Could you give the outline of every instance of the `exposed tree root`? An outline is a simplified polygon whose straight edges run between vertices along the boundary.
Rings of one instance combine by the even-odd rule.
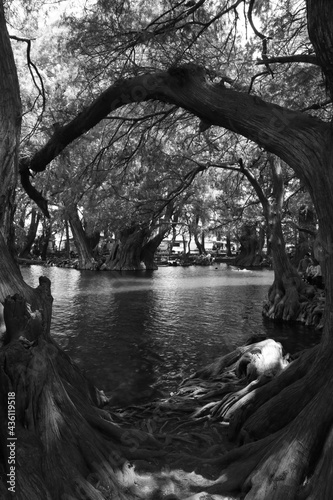
[[[70,359],[49,337],[49,319],[46,300],[43,314],[31,312],[22,298],[16,296],[5,301],[5,318],[7,329],[7,343],[0,355],[0,382],[5,395],[15,393],[16,475],[16,499],[23,499],[101,499],[117,493],[119,499],[130,499],[126,485],[121,484],[115,472],[125,466],[127,459],[153,457],[163,453],[158,442],[147,433],[136,430],[125,430],[113,421],[111,415],[96,405],[106,402],[102,394],[89,383]],[[1,407],[2,421],[6,422],[6,408],[4,403]],[[2,439],[6,442],[6,431],[2,427]],[[2,448],[3,455],[6,456],[6,448]]]
[[[257,500],[275,499],[318,498],[326,500],[331,498],[332,486],[328,484],[331,470],[332,440],[332,430],[333,405],[330,386],[333,369],[326,365],[322,375],[314,388],[309,389],[309,383],[313,376],[313,366],[316,362],[316,349],[305,353],[296,360],[285,370],[260,389],[267,392],[265,400],[271,386],[275,386],[273,392],[277,392],[279,388],[285,387],[298,396],[294,405],[296,409],[292,412],[283,403],[286,399],[282,394],[280,403],[273,397],[275,412],[271,410],[271,426],[281,429],[273,432],[258,441],[243,445],[217,458],[207,458],[206,462],[220,467],[223,472],[216,481],[211,480],[192,488],[196,491],[205,491],[211,494],[229,494],[236,496],[240,494],[243,498]],[[273,423],[274,419],[279,422],[284,411],[289,415],[283,425]],[[212,389],[205,379],[203,388],[210,389],[207,393],[213,395]],[[203,400],[197,386],[195,401]],[[205,404],[208,414],[214,410],[214,404],[210,406]],[[257,391],[250,390],[249,394],[255,395]],[[199,409],[194,415],[202,415]],[[261,426],[261,422],[257,422],[257,428]],[[189,397],[189,390],[184,394]],[[312,358],[312,366],[308,364]],[[200,379],[195,379],[198,385]]]
[[[308,372],[310,364],[316,356],[317,346],[311,350],[304,351],[301,356],[297,357],[293,362],[289,364],[288,368],[282,372],[276,377],[269,381],[269,384],[256,388],[256,391],[251,391],[233,405],[228,412],[225,417],[230,419],[229,436],[232,440],[239,436],[241,427],[248,418],[257,411],[260,407],[280,393],[283,389],[294,383],[296,380],[300,380]]]
[[[88,382],[77,367],[49,336],[51,301],[49,283],[44,282],[44,306],[42,312],[33,312],[19,296],[6,300],[4,315],[7,327],[6,344],[0,356],[0,382],[5,395],[15,392],[16,410],[16,499],[21,500],[33,499],[68,500],[146,499],[152,500],[247,499],[264,500],[297,499],[331,498],[332,486],[324,479],[330,476],[333,450],[331,381],[333,369],[330,365],[330,353],[318,355],[320,347],[304,352],[290,363],[283,355],[281,345],[269,339],[239,348],[200,371],[183,383],[177,394],[166,400],[139,407],[106,411],[106,397]],[[240,436],[241,447],[233,448],[226,440],[229,427],[234,438]],[[6,397],[0,408],[2,422],[6,422],[6,404]],[[0,482],[0,493],[7,498],[6,484]],[[1,426],[2,443],[6,443],[7,429]],[[7,451],[3,445],[2,452],[5,458]]]
[[[263,311],[264,316],[274,320],[293,321],[297,321],[307,325],[321,329],[323,325],[323,314],[325,303],[325,295],[324,291],[306,283],[301,280],[300,276],[293,277],[275,281],[269,291],[268,300],[264,306]]]
[[[331,486],[321,485],[317,481],[320,477],[322,484],[326,472],[330,466],[326,453],[327,449],[331,452],[332,438],[330,430],[333,414],[333,405],[330,386],[330,382],[326,382],[318,394],[311,399],[308,404],[288,426],[278,432],[256,442],[241,447],[225,455],[219,462],[224,472],[215,483],[207,487],[207,492],[216,493],[242,488],[247,500],[276,499],[286,498],[291,500],[296,498],[299,492],[303,495],[302,498],[309,498],[315,489],[317,494],[311,498],[330,499],[322,491],[331,491]],[[307,488],[302,487],[315,462],[316,466],[315,472],[307,483]],[[317,462],[318,456],[323,453],[322,458]],[[330,481],[328,476],[325,481]]]
[[[331,426],[323,447],[321,451],[319,448],[319,459],[316,465],[314,472],[307,477],[299,492],[297,499],[300,500],[317,500],[318,498],[327,499],[333,498],[333,483],[331,478],[333,477],[333,428]]]

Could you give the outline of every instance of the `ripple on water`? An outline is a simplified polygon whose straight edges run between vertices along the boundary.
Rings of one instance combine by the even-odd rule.
[[[204,267],[163,267],[154,272],[122,273],[102,273],[59,268],[26,267],[22,269],[23,276],[30,285],[37,286],[39,277],[42,273],[51,279],[54,300],[52,326],[52,334],[57,340],[94,381],[96,385],[107,392],[112,391],[117,395],[115,402],[125,404],[146,399],[175,389],[180,378],[187,375],[244,342],[253,333],[263,333],[282,341],[289,351],[312,345],[318,340],[318,335],[308,328],[273,324],[263,320],[261,313],[262,305],[274,276],[271,271],[238,271],[223,265]]]

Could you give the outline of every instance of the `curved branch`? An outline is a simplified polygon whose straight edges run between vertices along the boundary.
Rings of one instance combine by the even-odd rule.
[[[253,30],[256,35],[257,36],[263,40],[270,39],[271,39],[271,37],[267,37],[257,30],[255,26],[254,25],[252,17],[253,8],[255,3],[255,0],[250,0],[250,2],[248,12],[248,19],[251,26]]]
[[[254,189],[262,205],[265,214],[268,210],[269,206],[269,202],[262,188],[257,180],[250,171],[246,168],[245,167],[242,159],[240,158],[239,160],[240,170],[243,174],[248,180]],[[253,167],[256,162],[256,159],[252,164]]]
[[[266,102],[256,96],[226,88],[220,84],[207,82],[204,68],[190,64],[171,68],[165,72],[150,73],[119,81],[112,85],[70,122],[57,128],[47,143],[29,160],[20,163],[20,175],[30,170],[40,172],[70,144],[96,125],[113,111],[130,103],[154,100],[170,103],[186,110],[203,120],[242,135],[278,156],[294,168],[296,174],[304,180],[307,176],[311,176],[311,163],[314,153],[311,144],[315,141],[322,144],[329,125],[317,118]]]
[[[250,94],[252,90],[253,85],[255,80],[261,76],[267,75],[270,74],[269,71],[263,71],[259,73],[253,76],[252,76],[250,84],[248,91],[248,94]]]
[[[254,25],[252,17],[253,8],[255,3],[255,0],[250,0],[250,2],[248,12],[248,19],[251,26],[254,32],[262,41],[262,57],[265,65],[268,71],[271,75],[273,77],[274,77],[273,73],[269,66],[267,59],[267,40],[271,39],[271,37],[265,35],[258,31]]]
[[[29,197],[36,202],[36,203],[42,211],[44,215],[48,218],[50,217],[48,210],[47,200],[43,197],[42,193],[37,190],[30,182],[31,173],[30,173],[29,169],[22,169],[21,174],[21,182],[22,186],[26,192]]]
[[[46,103],[45,89],[43,80],[41,75],[37,67],[31,59],[31,39],[21,38],[14,35],[10,35],[10,39],[27,43],[27,61],[30,74],[34,84],[42,98],[42,113],[45,111]],[[32,68],[33,68],[39,80],[41,88],[39,86],[35,78]]]

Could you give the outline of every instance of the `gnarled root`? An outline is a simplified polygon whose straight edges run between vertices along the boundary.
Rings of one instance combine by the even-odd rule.
[[[304,282],[299,278],[276,280],[270,289],[268,296],[268,300],[263,309],[263,315],[273,320],[294,321],[302,322],[308,326],[314,326],[318,328],[322,328],[322,320],[325,301],[325,296],[324,291],[317,288]]]
[[[126,490],[127,486],[120,482],[115,472],[124,467],[126,460],[161,454],[157,441],[148,434],[137,430],[125,430],[112,421],[110,414],[96,406],[104,402],[100,392],[91,385],[72,361],[49,337],[49,317],[45,316],[47,308],[34,314],[21,297],[15,296],[6,300],[4,317],[7,322],[7,343],[0,354],[0,383],[4,396],[0,406],[1,432],[5,439],[9,435],[4,427],[7,417],[7,394],[11,395],[15,405],[15,425],[14,430],[16,449],[16,496],[17,500],[34,499],[85,499],[100,500],[114,494],[120,499],[127,500],[137,497]],[[5,445],[2,450],[4,458],[9,452]]]
[[[278,500],[282,498],[293,500],[297,498],[331,498],[332,486],[329,479],[331,470],[332,446],[332,432],[333,404],[331,396],[331,381],[326,381],[319,392],[313,396],[300,413],[285,428],[258,441],[244,445],[216,460],[222,468],[222,475],[213,483],[207,484],[205,491],[212,493],[224,494],[231,491],[242,491],[246,500]]]
[[[275,406],[277,403],[274,397],[279,395],[283,389],[285,389],[304,377],[308,372],[311,365],[317,354],[318,348],[315,347],[305,351],[289,364],[287,368],[279,373],[278,376],[268,380],[266,385],[261,386],[250,392],[240,399],[230,408],[225,416],[230,420],[229,435],[230,439],[242,438],[248,438],[250,431],[240,434],[240,429],[249,418],[267,402],[270,406],[266,409],[269,416],[275,416]],[[260,431],[266,430],[268,422],[265,422]],[[255,416],[254,422],[258,421]],[[257,427],[256,422],[253,426]]]
[[[208,414],[211,419],[229,419],[229,413],[236,403],[254,390],[266,384],[279,373],[284,370],[288,363],[287,359],[283,356],[281,344],[271,339],[265,339],[265,340],[239,348],[226,356],[220,359],[196,374],[196,377],[201,374],[206,378],[211,378],[211,390],[209,390],[210,384],[202,382],[197,378],[188,380],[178,394],[184,394],[184,390],[189,395],[192,391],[192,396],[199,400],[215,399],[217,395],[223,398],[211,401],[198,410],[194,415],[196,417],[201,417]]]

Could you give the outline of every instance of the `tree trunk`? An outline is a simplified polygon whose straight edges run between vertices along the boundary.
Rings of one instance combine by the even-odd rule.
[[[197,249],[198,249],[199,255],[204,255],[205,253],[204,247],[203,247],[202,243],[201,243],[197,233],[195,231],[194,234],[194,238]]]
[[[190,241],[187,245],[187,241],[184,234],[182,236],[183,248],[183,252],[185,256],[189,250],[190,245]]]
[[[195,219],[195,226],[193,229],[194,240],[200,255],[204,255],[206,252],[205,253],[204,242],[204,238],[202,232],[201,233],[201,242],[199,238],[200,232],[199,223],[199,219],[198,215]]]
[[[241,267],[249,267],[247,268],[255,267],[260,265],[262,260],[260,247],[259,240],[256,229],[256,226],[245,225],[242,230],[242,233],[239,239],[240,241],[240,253],[236,257],[234,261],[234,265]]]
[[[36,235],[40,218],[40,214],[36,209],[35,207],[32,207],[31,213],[31,217],[29,229],[24,247],[21,252],[20,251],[19,257],[23,258],[27,258],[30,255],[32,246],[36,238]]]
[[[66,256],[69,260],[70,258],[70,243],[69,228],[69,224],[68,219],[66,216],[65,223],[65,235],[66,239],[65,240],[65,250]],[[60,250],[61,246],[59,249]]]
[[[0,66],[0,165],[0,333],[4,332],[3,311],[3,301],[6,296],[17,291],[28,292],[29,288],[24,283],[17,267],[11,257],[8,248],[14,256],[13,226],[14,204],[15,191],[18,173],[18,149],[20,137],[21,115],[21,106],[16,68],[7,30],[2,1],[0,4],[0,45],[1,49]]]
[[[304,204],[299,207],[298,228],[298,240],[295,253],[294,261],[294,265],[297,267],[299,263],[304,257],[308,253],[312,254],[313,250],[313,245],[317,231],[316,226],[316,215],[312,207],[308,204]]]
[[[232,253],[231,244],[230,234],[228,233],[226,237],[226,256],[228,257],[232,257]]]
[[[170,242],[169,249],[169,258],[173,257],[172,256],[172,253],[174,245],[176,240],[177,234],[177,230],[175,225],[173,225],[172,228],[172,238]]]
[[[163,240],[165,236],[169,230],[169,225],[167,224],[165,228],[160,230],[158,234],[157,234],[152,238],[148,240],[148,242],[143,245],[141,253],[141,260],[144,264],[146,270],[156,270],[158,267],[154,261],[155,254],[159,246]]]
[[[291,263],[286,253],[284,239],[281,226],[281,221],[278,215],[274,214],[271,223],[271,249],[273,262],[274,276],[274,281],[268,293],[268,302],[264,307],[264,314],[272,319],[279,320],[296,320],[301,308],[300,294],[310,299],[313,295],[313,288],[306,285],[297,271]]]
[[[52,230],[52,226],[50,221],[44,219],[43,226],[43,232],[42,237],[40,242],[41,248],[41,257],[42,261],[46,261],[49,243],[51,236]]]
[[[143,228],[134,225],[121,231],[113,244],[108,258],[101,268],[103,270],[133,271],[145,269],[145,266],[141,259],[143,247],[146,241],[147,235],[147,230]]]
[[[272,319],[279,320],[296,320],[301,311],[301,301],[303,310],[307,302],[314,296],[314,292],[313,288],[304,283],[301,277],[287,255],[281,222],[284,192],[284,186],[281,166],[280,161],[270,157],[270,163],[273,181],[273,205],[267,205],[265,209],[267,224],[269,228],[270,238],[271,253],[273,261],[274,277],[274,281],[268,293],[268,302],[264,305],[263,314]],[[319,323],[320,318],[317,318]]]
[[[71,202],[66,208],[66,212],[73,236],[75,245],[78,253],[79,259],[78,269],[85,270],[95,270],[97,266],[97,263],[94,258],[89,244],[86,238],[85,232],[78,214],[77,206]]]
[[[205,489],[210,493],[224,493],[230,491],[242,491],[246,500],[282,499],[291,500],[298,498],[310,500],[331,498],[333,490],[329,472],[332,458],[332,439],[331,424],[333,417],[333,406],[330,394],[333,381],[333,367],[332,362],[333,350],[331,324],[333,313],[333,208],[330,201],[333,182],[332,140],[327,136],[327,145],[320,161],[315,166],[316,174],[312,178],[312,186],[313,198],[320,225],[320,240],[317,244],[316,255],[320,259],[326,282],[325,318],[322,339],[320,345],[301,354],[277,377],[265,385],[247,393],[240,400],[232,401],[224,418],[230,421],[230,429],[232,437],[237,437],[242,446],[216,460],[222,470],[221,476]],[[279,249],[283,240],[278,225],[273,228],[272,243],[276,268],[280,277],[280,293],[279,302],[293,290],[297,289],[299,277],[292,277],[292,270],[288,270],[289,277],[284,279],[283,270],[290,263]],[[283,308],[286,316],[290,307]]]
[[[157,442],[145,432],[123,430],[113,422],[109,413],[100,409],[107,400],[103,394],[92,386],[72,361],[51,338],[49,333],[52,305],[49,280],[41,277],[40,285],[35,292],[41,298],[42,308],[34,313],[28,308],[25,300],[18,295],[5,300],[5,315],[7,331],[6,345],[0,356],[0,381],[7,399],[15,407],[15,426],[5,425],[8,411],[5,405],[1,406],[2,453],[12,463],[12,482],[6,482],[10,492],[14,492],[17,500],[85,499],[102,500],[109,495],[124,500],[138,497],[130,492],[117,471],[126,465],[125,460],[146,457],[156,449]]]
[[[331,479],[333,402],[332,395],[333,373],[333,344],[332,329],[333,307],[333,137],[331,125],[310,116],[265,102],[256,96],[234,91],[218,83],[207,82],[203,69],[193,65],[151,75],[142,75],[115,83],[71,122],[58,130],[46,145],[32,158],[21,162],[22,181],[31,195],[36,197],[29,184],[29,169],[40,171],[70,143],[114,110],[131,101],[161,99],[184,108],[213,124],[225,127],[248,138],[285,160],[305,182],[312,196],[319,220],[319,238],[316,248],[324,272],[326,288],[325,320],[321,344],[292,362],[280,375],[237,402],[239,410],[233,412],[232,419],[237,419],[241,441],[247,443],[217,459],[222,475],[212,484],[208,481],[206,491],[223,494],[232,491],[247,500],[331,499],[333,495],[333,484]],[[0,357],[2,397],[0,409],[2,461],[8,456],[7,438],[8,394],[17,396],[17,479],[18,499],[98,499],[112,497],[130,500],[133,496],[119,474],[117,479],[111,467],[120,468],[128,437],[132,443],[132,435],[123,432],[92,404],[93,396],[82,376],[59,348],[45,338],[49,328],[48,300],[44,301],[44,321],[32,318],[25,302],[17,298],[7,300],[9,340]],[[1,3],[0,8],[1,79],[0,96],[1,123],[0,204],[1,243],[10,239],[11,215],[15,184],[19,113],[17,80]],[[331,2],[327,0],[307,0],[309,32],[329,90],[333,97],[333,19]],[[0,284],[2,293],[17,287],[25,288],[6,248],[0,256],[3,261]],[[276,263],[282,266],[284,259],[281,252],[277,252]],[[276,245],[281,245],[280,234],[276,231]],[[141,491],[141,498],[148,495]]]
[[[1,49],[0,68],[0,114],[1,118],[0,123],[0,229],[5,240],[13,253],[14,251],[14,238],[13,219],[15,207],[15,191],[18,173],[18,151],[20,135],[21,117],[22,112],[17,74],[7,29],[2,2],[0,2],[0,45]]]
[[[96,249],[98,244],[100,241],[100,231],[93,226],[90,222],[86,220],[82,221],[84,222],[83,226],[87,243],[89,247],[92,254],[96,257],[98,256],[98,253]]]

